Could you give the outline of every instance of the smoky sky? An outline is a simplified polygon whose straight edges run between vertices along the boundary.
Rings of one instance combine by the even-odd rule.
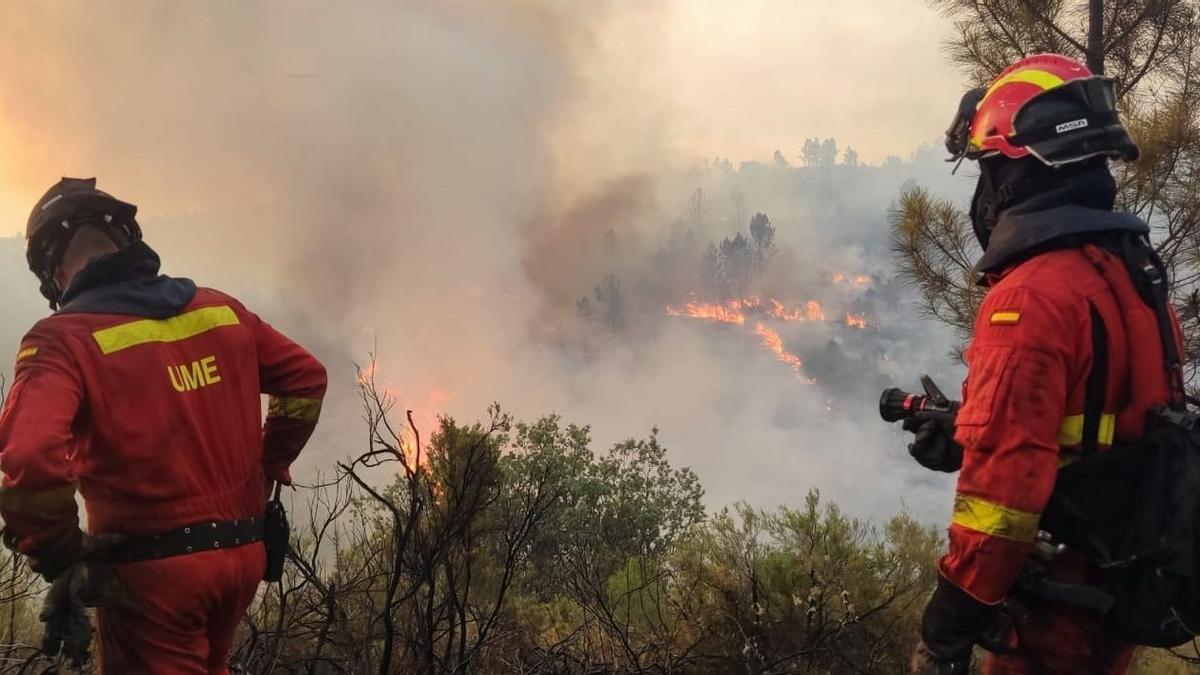
[[[437,413],[477,420],[493,399],[525,420],[552,412],[593,427],[597,448],[658,428],[673,462],[696,468],[715,508],[743,498],[762,504],[795,503],[813,486],[860,515],[884,516],[904,505],[935,521],[949,506],[947,482],[922,473],[904,454],[903,437],[876,418],[878,388],[891,383],[913,387],[920,372],[935,372],[952,392],[962,374],[946,357],[951,337],[915,314],[910,291],[897,282],[888,253],[886,213],[904,184],[924,184],[953,199],[965,198],[966,180],[951,177],[932,141],[955,100],[913,102],[954,90],[956,74],[938,66],[937,17],[882,0],[873,14],[851,9],[822,26],[803,3],[713,3],[709,11],[694,3],[261,2],[162,3],[145,1],[6,4],[0,11],[0,215],[15,233],[38,195],[60,175],[98,175],[101,187],[138,205],[148,241],[163,255],[165,271],[234,293],[278,327],[306,343],[329,365],[333,381],[323,423],[298,466],[298,476],[327,470],[362,442],[353,366],[376,353],[380,379],[427,427]],[[758,290],[868,316],[871,326],[859,332],[836,322],[780,327],[781,338],[820,382],[810,385],[768,353],[751,333],[666,316],[665,304],[698,292],[685,264],[666,277],[660,256],[689,236],[699,247],[746,229],[740,217],[757,212],[772,218],[778,250]],[[22,330],[46,312],[16,239],[0,241],[4,343],[14,350]],[[576,304],[612,275],[629,306],[627,323],[617,332],[580,320]],[[832,166],[805,166],[800,156],[809,137],[837,137],[840,154]],[[834,271],[871,277],[860,289],[840,289],[828,280]],[[708,212],[697,220],[687,207],[699,188]],[[863,163],[847,166],[846,146],[855,147]],[[840,48],[852,39],[865,46],[853,55]]]

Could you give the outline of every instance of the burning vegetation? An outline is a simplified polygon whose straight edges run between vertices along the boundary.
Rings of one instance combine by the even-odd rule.
[[[762,344],[777,357],[779,361],[789,366],[799,375],[803,375],[802,370],[803,364],[800,358],[784,348],[782,339],[778,333],[760,322],[755,324],[755,333],[761,337]],[[809,379],[809,383],[816,384],[816,379]]]
[[[805,322],[825,322],[827,318],[821,302],[813,300],[800,304],[788,305],[776,299],[769,299],[765,302],[757,298],[745,298],[716,303],[706,302],[689,302],[680,306],[668,305],[666,311],[669,316],[698,319],[721,323],[744,325],[747,321],[747,316],[755,316],[782,321],[786,323]],[[846,313],[844,324],[852,328],[864,329],[869,325],[865,316]]]
[[[637,220],[642,214],[613,204],[647,203],[645,184],[635,182],[615,184],[565,212],[550,230],[556,235],[543,241],[537,260],[529,260],[536,281],[546,284],[549,298],[563,297],[562,287],[591,287],[591,293],[576,297],[574,317],[583,322],[576,331],[551,331],[571,348],[570,339],[599,351],[621,338],[634,345],[639,335],[652,334],[663,317],[736,327],[808,383],[817,381],[803,372],[803,358],[789,344],[797,335],[784,328],[793,324],[824,325],[826,333],[841,330],[862,331],[872,326],[863,297],[872,290],[874,278],[868,274],[812,270],[801,262],[806,256],[777,235],[776,227],[764,212],[749,216],[745,196],[735,189],[720,197],[725,207],[698,187],[685,204],[683,217],[664,230],[668,235],[664,241],[648,241],[639,229],[618,224]],[[599,255],[580,256],[580,251],[603,252]],[[729,208],[728,216],[719,215],[722,208]],[[701,243],[715,232],[717,238]],[[621,199],[623,189],[630,198]]]
[[[766,322],[777,321],[784,323],[813,322],[828,322],[825,311],[820,301],[810,300],[800,303],[790,304],[774,298],[747,297],[719,302],[688,302],[681,305],[667,305],[666,312],[668,316],[701,320],[709,322],[745,326],[749,319],[753,319],[753,333],[760,338],[760,344],[809,383],[816,384],[817,379],[804,376],[802,359],[785,348],[783,339],[779,332],[769,327]],[[851,277],[838,273],[830,279],[834,282],[856,287],[864,286],[871,281],[869,277],[862,275]],[[845,312],[844,326],[863,331],[870,324],[865,316]]]

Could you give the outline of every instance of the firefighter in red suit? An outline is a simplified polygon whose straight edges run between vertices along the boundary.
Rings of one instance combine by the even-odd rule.
[[[1134,648],[1109,635],[1100,614],[1018,592],[1018,581],[1031,565],[1042,564],[1045,578],[1085,586],[1097,572],[1069,550],[1046,561],[1037,559],[1040,518],[1050,500],[1059,468],[1090,452],[1103,452],[1115,442],[1136,440],[1143,434],[1147,411],[1168,401],[1169,393],[1155,312],[1139,295],[1118,251],[1147,236],[1147,225],[1132,215],[1113,211],[1117,187],[1107,165],[1110,159],[1136,160],[1138,150],[1117,117],[1112,82],[1091,74],[1083,64],[1059,55],[1037,55],[1013,63],[986,88],[967,93],[946,142],[954,156],[979,160],[980,175],[971,210],[972,224],[985,252],[976,267],[986,291],[966,356],[968,374],[958,412],[920,415],[910,452],[926,467],[959,472],[947,554],[940,560],[938,586],[924,614],[921,639],[911,664],[913,673],[967,673],[975,643],[990,648],[983,673],[1125,673]]]
[[[289,483],[288,468],[313,432],[326,388],[326,370],[311,354],[224,293],[159,274],[159,257],[142,240],[135,207],[96,189],[95,180],[65,178],[46,193],[31,213],[27,232],[29,264],[55,312],[28,331],[17,350],[14,380],[0,418],[0,506],[6,544],[29,557],[32,567],[53,582],[41,619],[46,623],[46,650],[63,652],[77,662],[86,659],[90,634],[81,606],[90,599],[98,606],[99,662],[103,673],[224,673],[234,633],[265,572],[262,521],[270,483]],[[75,493],[87,509],[87,534],[80,530]],[[261,393],[270,396],[265,425],[260,412]]]

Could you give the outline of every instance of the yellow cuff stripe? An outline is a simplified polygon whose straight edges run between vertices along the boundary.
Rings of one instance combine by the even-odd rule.
[[[993,313],[990,317],[990,324],[995,325],[1013,325],[1018,323],[1020,319],[1020,312],[1014,311],[999,311]]]
[[[20,350],[17,354],[16,360],[18,361],[35,356],[38,353],[39,349],[38,347],[28,347]]]
[[[296,397],[279,397],[271,396],[269,400],[267,417],[295,419],[314,423],[318,420],[323,401],[319,399]]]
[[[237,325],[239,321],[234,311],[227,304],[197,309],[163,320],[144,319],[122,324],[94,332],[93,337],[103,354],[107,355],[146,343],[165,343],[182,341],[223,326]]]
[[[1037,532],[1040,514],[1026,512],[1014,509],[973,496],[957,494],[955,500],[952,523],[971,530],[994,536],[1021,542],[1033,542]]]
[[[1060,426],[1058,433],[1059,444],[1065,446],[1073,446],[1082,443],[1083,435],[1084,414],[1065,416]],[[1114,439],[1116,419],[1116,414],[1102,414],[1098,431],[1098,444],[1103,445],[1111,445]]]
[[[76,484],[72,484],[41,490],[29,490],[16,487],[0,487],[0,509],[10,514],[17,514],[47,519],[56,519],[70,516],[77,511],[75,500]]]

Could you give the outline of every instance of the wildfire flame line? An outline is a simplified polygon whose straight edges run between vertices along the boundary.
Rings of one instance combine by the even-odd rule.
[[[743,309],[743,300],[731,300],[725,303],[718,304],[710,303],[687,303],[681,308],[668,306],[667,313],[672,316],[692,318],[739,325],[744,325],[746,319]]]
[[[786,350],[783,345],[781,336],[776,332],[761,322],[755,324],[755,333],[761,337],[763,345],[773,352],[780,361],[788,365],[798,374],[802,373],[803,362],[798,356]]]
[[[777,360],[789,366],[797,375],[804,377],[802,360],[784,347],[782,336],[763,322],[768,319],[781,321],[785,323],[802,322],[823,322],[828,320],[823,307],[818,301],[812,300],[796,305],[788,305],[777,299],[769,298],[764,301],[755,297],[740,299],[733,299],[718,303],[689,302],[681,306],[667,306],[667,315],[741,326],[747,325],[748,316],[755,316],[753,331],[760,339],[763,346],[773,353]],[[861,330],[866,329],[869,324],[865,316],[846,312],[843,321],[847,327]],[[869,283],[870,278],[863,275],[854,277],[838,274],[832,278],[833,282],[857,286]],[[816,383],[816,378],[806,378],[810,384]]]
[[[819,322],[828,321],[823,306],[817,301],[811,300],[799,305],[787,305],[776,299],[768,299],[765,303],[757,298],[732,299],[721,303],[689,302],[681,306],[668,306],[666,310],[668,315],[736,325],[746,325],[749,315],[754,314],[788,323],[797,322]],[[854,329],[865,329],[869,324],[865,316],[845,313],[844,324]]]
[[[863,286],[869,284],[871,279],[868,275],[862,275],[850,276],[842,273],[838,273],[831,276],[831,281],[835,284],[842,284],[852,286]]]

